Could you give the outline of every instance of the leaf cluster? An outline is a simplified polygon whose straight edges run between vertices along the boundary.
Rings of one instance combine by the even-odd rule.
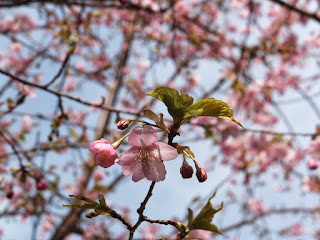
[[[243,128],[244,128],[239,122],[235,120],[232,108],[226,103],[220,100],[217,100],[213,98],[205,98],[193,103],[194,99],[190,96],[181,92],[180,93],[176,90],[168,87],[161,86],[156,88],[148,95],[158,99],[164,103],[167,107],[169,114],[173,117],[174,125],[179,126],[188,122],[192,118],[200,116],[206,116],[222,118],[230,120],[236,123]]]
[[[99,202],[94,201],[88,198],[81,196],[73,195],[69,195],[69,196],[85,202],[84,204],[80,204],[62,205],[65,207],[77,208],[86,209],[92,209],[95,211],[88,212],[84,215],[88,218],[92,218],[101,215],[105,216],[109,216],[111,214],[108,212],[112,211],[107,205],[104,198],[103,194],[99,194],[99,199],[98,197]]]

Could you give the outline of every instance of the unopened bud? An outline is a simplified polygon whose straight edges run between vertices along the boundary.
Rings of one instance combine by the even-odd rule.
[[[92,212],[87,212],[85,215],[85,217],[90,218],[96,217],[100,215],[100,214],[94,211],[90,211]]]
[[[37,184],[37,189],[41,191],[44,190],[46,190],[48,186],[48,184],[47,180],[43,179],[41,179]]]
[[[319,165],[317,160],[313,158],[311,158],[308,162],[308,166],[310,170],[314,170],[318,168],[318,164]]]
[[[188,164],[186,160],[184,160],[182,165],[180,169],[180,172],[182,176],[182,178],[187,179],[187,178],[191,178],[193,174],[193,168]]]
[[[9,199],[11,199],[12,198],[14,194],[13,191],[10,191],[6,193],[6,197]]]
[[[197,178],[199,182],[203,182],[207,180],[207,176],[206,172],[203,168],[198,165],[196,165],[197,170],[196,173]]]
[[[126,129],[129,125],[130,124],[130,120],[126,119],[123,119],[119,121],[117,125],[118,129],[122,130]]]

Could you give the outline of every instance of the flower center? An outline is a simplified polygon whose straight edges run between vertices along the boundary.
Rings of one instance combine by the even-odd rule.
[[[146,149],[141,149],[139,152],[139,153],[138,157],[139,161],[154,161],[156,157],[155,157],[153,153]]]

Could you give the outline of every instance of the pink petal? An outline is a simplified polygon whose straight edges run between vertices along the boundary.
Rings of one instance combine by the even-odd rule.
[[[101,159],[99,156],[99,154],[96,154],[94,157],[94,161],[96,165],[100,165]]]
[[[128,176],[132,174],[132,171],[130,166],[123,166],[121,167],[122,169],[123,175]]]
[[[145,177],[149,180],[157,182],[162,181],[165,179],[166,172],[165,167],[162,161],[160,160],[155,159],[155,160],[148,161],[143,163],[143,170]]]
[[[122,166],[127,166],[131,164],[137,157],[139,153],[140,149],[141,148],[136,147],[132,147],[121,154],[120,157],[115,161]]]
[[[108,141],[104,140],[98,140],[93,142],[92,142],[89,147],[89,150],[93,153],[99,153],[107,151],[110,151],[110,148],[112,148],[112,146]]]
[[[158,142],[154,145],[158,146],[151,150],[154,155],[158,158],[164,161],[172,160],[178,157],[179,154],[178,154],[177,150],[173,147],[165,143],[159,142]]]
[[[143,170],[143,166],[141,162],[142,161],[136,161],[131,165],[132,175],[133,173],[132,178],[132,179],[134,182],[138,182],[139,181],[145,177]]]
[[[116,155],[109,152],[103,152],[105,153],[100,153],[95,155],[94,160],[95,164],[100,165],[102,167],[107,168],[113,165],[115,161]]]
[[[129,136],[129,143],[131,146],[135,146],[143,148],[145,148],[152,145],[153,144],[158,140],[158,137],[155,131],[151,126],[148,125],[143,127],[138,126],[133,129]]]

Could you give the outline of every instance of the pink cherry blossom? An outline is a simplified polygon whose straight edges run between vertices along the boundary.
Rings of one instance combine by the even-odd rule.
[[[109,142],[103,139],[92,142],[91,145],[90,143],[89,149],[91,152],[96,154],[94,158],[94,161],[96,165],[100,165],[102,167],[107,168],[113,165],[117,156],[116,150],[114,148]]]
[[[104,177],[103,173],[100,171],[95,171],[93,175],[93,178],[97,181],[99,181],[103,179]]]
[[[316,139],[312,140],[306,150],[313,158],[320,159],[320,139]]]
[[[253,198],[249,199],[249,200],[247,205],[249,210],[255,215],[259,215],[265,212],[266,210],[266,206],[258,199]]]
[[[156,239],[156,235],[161,231],[161,227],[158,225],[150,225],[146,227],[141,231],[144,239],[147,240],[149,240]]]
[[[162,161],[166,161],[175,159],[178,155],[177,150],[171,146],[165,143],[157,142],[158,137],[154,129],[150,126],[146,126],[142,127],[138,126],[134,128],[129,136],[129,143],[132,147],[126,151],[121,154],[119,158],[116,162],[120,164],[122,167],[123,174],[127,176],[132,174],[132,178],[134,182],[136,182],[144,178],[153,181],[164,181],[166,173],[165,167]]]
[[[210,239],[212,236],[212,232],[204,230],[200,230],[196,229],[198,230],[193,230],[187,235],[192,239]]]
[[[26,132],[30,132],[32,128],[32,120],[30,116],[28,115],[24,115],[22,118],[22,130]]]

